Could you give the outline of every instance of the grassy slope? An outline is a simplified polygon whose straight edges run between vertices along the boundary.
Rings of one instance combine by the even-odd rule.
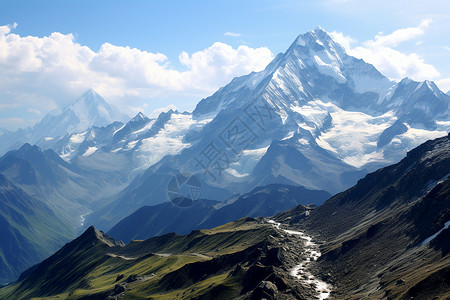
[[[264,226],[251,219],[244,219],[209,230],[196,231],[186,236],[168,235],[139,242],[135,242],[121,249],[113,248],[101,243],[96,243],[90,248],[80,247],[75,248],[50,258],[47,268],[43,268],[33,280],[28,279],[12,286],[0,289],[0,298],[25,298],[40,295],[34,299],[53,299],[60,298],[77,299],[83,296],[91,295],[113,290],[117,284],[125,283],[130,275],[138,275],[138,280],[128,283],[124,299],[140,299],[144,298],[165,299],[188,299],[215,290],[215,295],[222,295],[226,298],[237,296],[242,288],[240,281],[242,275],[228,276],[232,268],[226,265],[234,265],[234,260],[241,258],[241,254],[265,240],[273,231],[272,227]],[[192,271],[203,268],[210,270],[211,265],[220,266],[216,271],[175,289],[166,288],[174,286],[171,282],[180,276],[191,276]],[[68,257],[79,259],[72,265],[66,266]],[[120,273],[124,278],[115,281]],[[218,259],[220,263],[214,263],[214,259]],[[201,265],[210,261],[209,265]]]
[[[0,278],[12,278],[18,276],[21,272],[42,260],[54,252],[67,241],[75,236],[74,230],[65,224],[50,211],[48,207],[33,198],[19,188],[15,186],[4,177],[0,177],[0,222],[2,225],[2,238],[8,237],[8,240],[0,241],[0,260],[4,263],[3,272]]]

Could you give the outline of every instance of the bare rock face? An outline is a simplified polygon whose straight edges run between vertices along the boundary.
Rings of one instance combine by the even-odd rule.
[[[251,295],[250,299],[276,299],[277,297],[278,291],[277,286],[273,283],[269,281],[262,281],[253,292]]]

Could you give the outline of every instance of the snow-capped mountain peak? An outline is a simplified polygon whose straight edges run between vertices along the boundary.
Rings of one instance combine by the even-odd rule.
[[[139,112],[136,116],[131,119],[130,122],[133,121],[131,122],[136,122],[144,120],[148,120],[149,119],[146,115],[141,112]]]
[[[0,153],[4,153],[9,150],[17,146],[16,143],[22,144],[26,142],[35,144],[42,140],[50,140],[54,138],[65,136],[66,134],[79,133],[87,130],[92,127],[104,127],[116,121],[126,121],[128,117],[112,106],[107,103],[99,94],[92,89],[90,89],[74,102],[68,106],[59,114],[48,113],[42,120],[33,126],[10,133],[1,135]]]
[[[262,97],[274,108],[285,116],[292,107],[320,99],[324,102],[330,102],[344,109],[355,111],[370,112],[375,112],[380,115],[386,112],[385,101],[389,99],[391,90],[395,87],[395,83],[384,76],[373,66],[360,59],[348,55],[343,47],[327,32],[319,27],[314,30],[298,36],[286,52],[278,55],[263,71],[236,78],[228,85],[220,89],[213,95],[200,101],[193,113],[196,118],[216,116],[221,110],[245,107],[257,97]]]
[[[439,89],[434,82],[426,80],[421,82],[414,81],[408,78],[405,78],[399,82],[388,104],[389,109],[396,111],[399,118],[409,123],[422,124],[428,127],[433,127],[433,124],[437,117],[441,119],[447,119],[450,113],[449,110],[450,97],[439,90]]]
[[[92,126],[99,126],[97,127],[105,126],[115,121],[121,121],[124,119],[122,114],[118,110],[111,106],[96,92],[92,89],[91,89],[64,110],[62,113],[68,116],[74,114],[78,121],[73,124],[66,130],[69,132],[77,132],[85,130]]]

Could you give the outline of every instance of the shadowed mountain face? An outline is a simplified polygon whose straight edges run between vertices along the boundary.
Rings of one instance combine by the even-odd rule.
[[[17,279],[20,273],[37,263],[51,254],[60,247],[65,242],[74,237],[75,233],[73,229],[62,222],[60,218],[53,213],[46,205],[32,197],[16,186],[4,176],[0,174],[0,284],[5,284]]]
[[[337,298],[346,297],[357,299],[369,297],[380,298],[430,299],[447,295],[450,289],[449,277],[450,261],[450,231],[448,227],[450,223],[450,136],[426,142],[408,153],[406,157],[397,164],[381,169],[368,175],[352,188],[333,197],[320,207],[314,210],[309,217],[293,220],[298,215],[295,211],[278,216],[279,220],[289,222],[306,229],[326,242],[322,247],[323,255],[319,261],[318,268],[322,272],[330,273],[338,291]]]
[[[310,190],[300,187],[276,184],[257,188],[242,196],[236,196],[223,203],[210,200],[199,200],[192,206],[185,208],[177,206],[170,202],[154,206],[146,206],[141,208],[115,225],[107,234],[118,240],[128,242],[135,239],[145,239],[154,236],[174,232],[178,234],[186,234],[195,229],[212,228],[245,217],[267,217],[301,204],[306,205],[310,204],[319,205],[332,196],[328,192],[322,191]]]

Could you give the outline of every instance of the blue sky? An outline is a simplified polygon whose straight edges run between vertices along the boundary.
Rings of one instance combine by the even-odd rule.
[[[450,87],[450,1],[389,1],[333,0],[311,1],[274,0],[244,1],[111,1],[47,1],[0,0],[0,127],[12,130],[31,125],[42,118],[47,112],[63,108],[92,86],[108,101],[132,115],[140,110],[149,115],[159,113],[160,109],[175,106],[182,110],[192,110],[200,99],[209,95],[235,77],[263,68],[274,55],[287,49],[297,35],[309,31],[319,25],[335,35],[348,49],[349,53],[372,63],[386,75],[397,80],[405,76],[418,80],[432,79],[446,92]]]

